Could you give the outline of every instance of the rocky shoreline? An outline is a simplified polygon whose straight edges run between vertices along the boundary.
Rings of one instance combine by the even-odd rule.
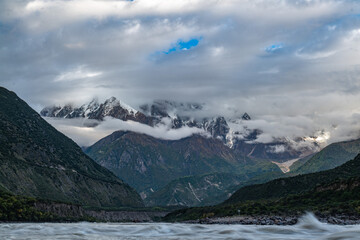
[[[104,210],[92,210],[84,209],[82,206],[64,203],[51,203],[37,202],[33,205],[36,209],[44,213],[48,213],[56,216],[55,221],[75,221],[88,221],[113,222],[151,222],[160,220],[160,219],[170,212],[164,211],[142,211],[120,210],[116,211]]]
[[[233,224],[254,225],[293,225],[297,224],[299,220],[302,216],[298,216],[294,215],[290,216],[268,216],[264,215],[262,216],[234,216],[228,217],[208,218],[200,219],[196,220],[184,221],[184,223],[195,224]],[[316,217],[320,222],[332,224],[343,225],[349,225],[360,224],[360,216],[335,215],[327,215],[317,214]]]

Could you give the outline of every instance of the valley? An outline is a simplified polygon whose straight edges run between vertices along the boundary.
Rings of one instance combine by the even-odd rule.
[[[76,144],[49,125],[35,112],[13,93],[2,87],[1,130],[1,172],[0,184],[3,198],[3,208],[12,201],[18,201],[26,210],[25,215],[11,216],[3,212],[3,219],[36,220],[47,219],[100,220],[121,221],[125,220],[142,221],[160,220],[166,214],[175,210],[164,218],[166,221],[193,220],[211,217],[235,216],[238,208],[245,215],[281,214],[294,215],[295,211],[302,213],[304,209],[332,214],[335,205],[341,207],[341,213],[356,215],[356,210],[344,210],[343,201],[357,195],[357,169],[358,157],[351,161],[347,162],[356,155],[360,148],[358,140],[334,143],[315,153],[305,149],[304,152],[283,148],[280,153],[274,153],[270,149],[283,143],[278,142],[266,144],[251,142],[260,134],[259,130],[247,130],[246,140],[236,138],[230,139],[232,144],[228,143],[230,130],[225,118],[203,119],[201,125],[196,120],[192,121],[193,127],[203,129],[204,133],[191,135],[177,140],[169,140],[131,131],[116,131],[92,145],[81,149]],[[152,109],[150,116],[138,111],[113,98],[102,104],[93,103],[76,108],[66,106],[62,108],[46,108],[40,113],[48,118],[76,119],[96,117],[99,125],[109,117],[123,121],[138,121],[135,116],[146,116],[139,119],[151,119],[151,124],[161,124],[163,117],[170,119],[171,128],[178,129],[189,127],[190,122],[174,114],[170,117],[168,104],[158,109],[153,106],[144,109]],[[198,105],[172,103],[170,105],[197,110],[202,108]],[[244,123],[252,120],[248,114],[244,114],[240,120]],[[333,204],[321,206],[322,198],[330,199]],[[336,196],[332,191],[341,191]],[[87,128],[97,128],[93,124]]]

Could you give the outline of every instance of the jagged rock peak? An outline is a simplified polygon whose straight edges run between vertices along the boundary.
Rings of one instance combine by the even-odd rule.
[[[111,103],[116,101],[117,99],[113,96],[111,97],[105,101],[105,103],[110,102]]]
[[[124,109],[125,109],[131,114],[136,114],[138,111],[135,109],[131,107],[125,103],[117,99],[113,96],[112,96],[104,102],[104,105],[108,107],[108,108],[119,107],[119,106]]]
[[[248,114],[248,113],[245,112],[242,117],[243,120],[251,120],[251,118]]]

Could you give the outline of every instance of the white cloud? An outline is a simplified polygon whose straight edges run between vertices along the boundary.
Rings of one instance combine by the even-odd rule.
[[[346,42],[350,42],[358,40],[360,40],[360,29],[353,29],[355,30],[351,30],[348,34],[348,35],[345,39]]]
[[[60,81],[71,81],[81,79],[91,78],[96,77],[102,75],[102,72],[93,72],[86,70],[84,65],[82,65],[71,71],[63,73],[57,76],[56,77],[54,80],[55,82]]]
[[[165,120],[161,123],[154,127],[132,121],[124,121],[108,117],[101,123],[95,120],[83,119],[64,119],[50,118],[46,117],[45,120],[47,121],[57,129],[72,139],[81,146],[90,146],[100,139],[109,135],[115,131],[130,131],[145,134],[159,139],[170,140],[178,140],[196,134],[200,134],[204,136],[208,136],[208,133],[201,129],[196,128],[184,127],[177,129],[171,129],[168,121]],[[99,124],[95,127],[88,127],[93,124]]]
[[[300,52],[303,50],[301,49],[295,52],[296,56],[304,59],[311,60],[315,60],[323,58],[326,58],[331,56],[337,53],[335,52],[337,51],[330,51],[320,52],[304,53]]]
[[[276,145],[274,146],[269,146],[269,149],[266,151],[273,153],[281,153],[286,151],[286,147],[283,145]]]

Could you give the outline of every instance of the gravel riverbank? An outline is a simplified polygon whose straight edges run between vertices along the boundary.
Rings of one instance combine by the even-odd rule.
[[[184,223],[205,224],[233,224],[256,225],[292,225],[296,224],[301,216],[292,216],[236,216],[216,218],[209,218],[187,221]],[[320,222],[332,224],[345,225],[349,225],[360,224],[360,216],[334,215],[334,216],[318,214],[316,217]]]

